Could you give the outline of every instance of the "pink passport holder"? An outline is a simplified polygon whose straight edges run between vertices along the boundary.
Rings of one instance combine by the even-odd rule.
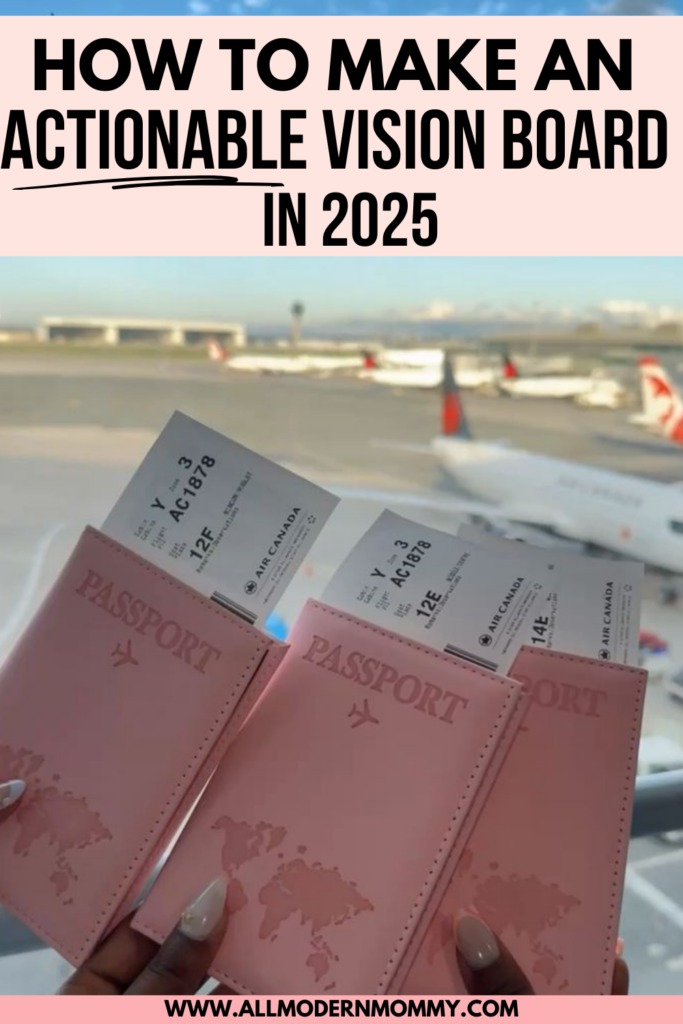
[[[458,969],[453,938],[453,915],[464,908],[479,916],[497,933],[512,952],[538,994],[606,994],[610,992],[627,851],[646,673],[638,669],[539,649],[522,648],[510,674],[523,685],[531,700],[450,882],[403,986],[404,994],[465,991]]]
[[[467,835],[471,812],[482,789],[492,781],[491,765],[500,742],[509,742],[514,731],[507,728],[523,695],[522,686],[309,600],[290,635],[290,650],[265,694],[228,751],[133,924],[159,941],[167,935],[191,895],[219,873],[228,877],[229,929],[211,973],[241,993],[354,992],[381,993],[393,991],[402,975],[405,952],[427,926]]]
[[[0,902],[75,965],[81,963],[111,924],[130,905],[287,649],[94,529],[86,528],[59,578],[0,672],[0,779],[24,778],[28,788],[19,806],[0,823]]]

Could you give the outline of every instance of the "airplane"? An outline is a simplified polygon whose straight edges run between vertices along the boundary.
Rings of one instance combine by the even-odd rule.
[[[118,642],[113,653],[112,651],[111,658],[119,660],[114,660],[113,667],[118,668],[128,664],[135,665],[139,665],[139,661],[133,656],[132,647],[132,641],[128,639],[125,645],[125,649]]]
[[[541,398],[570,399],[583,406],[616,408],[623,404],[627,397],[626,389],[617,380],[596,374],[585,376],[553,375],[539,376],[504,376],[499,385],[501,391],[514,398]]]
[[[330,353],[302,354],[304,372],[324,374],[329,374],[344,371],[354,371],[363,367],[366,360],[365,355],[360,353],[343,353],[336,354]]]
[[[422,367],[402,366],[388,366],[376,365],[369,368],[365,367],[358,371],[357,375],[358,379],[385,386],[396,388],[410,388],[433,389],[437,388],[441,381],[441,373],[440,368],[428,365]]]
[[[596,376],[592,380],[592,387],[577,394],[574,398],[575,404],[582,407],[616,409],[622,407],[629,399],[629,394],[622,384],[618,380]]]
[[[363,364],[355,374],[358,379],[385,386],[397,388],[424,388],[429,389],[438,387],[441,379],[441,363],[443,358],[441,349],[419,349],[398,348],[394,349],[383,349],[376,353],[368,351],[364,353]]]
[[[357,375],[361,379],[377,384],[398,388],[436,389],[441,383],[443,355],[442,349],[384,350],[377,358],[369,354],[362,369]],[[495,388],[502,377],[512,379],[517,376],[517,369],[507,355],[502,367],[461,360],[456,361],[456,373],[459,386],[464,389],[480,390]]]
[[[454,370],[458,386],[462,389],[480,390],[498,393],[498,386],[501,380],[511,381],[519,378],[519,372],[515,363],[506,351],[502,358],[502,365],[488,364],[476,360],[472,362],[464,358],[457,359]]]
[[[656,358],[648,356],[639,359],[643,410],[629,417],[629,422],[654,429],[676,444],[683,444],[683,399],[667,373]]]
[[[437,368],[440,373],[443,356],[443,351],[439,348],[389,348],[380,350],[378,360],[380,365],[386,367],[421,369],[428,367]]]
[[[514,363],[520,373],[526,375],[546,376],[568,374],[572,371],[575,360],[571,355],[545,355],[516,353]]]
[[[320,354],[316,355],[304,353],[275,355],[264,352],[255,352],[251,353],[240,353],[224,361],[223,366],[230,370],[268,374],[281,374],[304,375],[312,374],[323,375],[343,371],[350,371],[362,368],[365,358],[362,354]]]
[[[371,714],[368,700],[364,698],[362,711],[358,709],[355,702],[351,711],[347,717],[351,718],[356,716],[356,721],[354,721],[351,727],[353,729],[367,723],[375,724],[379,724],[379,720],[377,719]]]
[[[634,559],[669,574],[683,574],[683,487],[677,484],[666,484],[630,474],[585,465],[569,460],[535,453],[500,442],[479,441],[472,437],[449,357],[445,355],[443,376],[442,431],[426,449],[467,497],[441,492],[401,492],[332,488],[341,496],[464,516],[498,526],[517,525],[538,529],[565,539]]]

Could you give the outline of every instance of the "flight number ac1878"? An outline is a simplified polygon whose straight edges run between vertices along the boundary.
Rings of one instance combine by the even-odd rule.
[[[168,506],[156,496],[153,502],[151,508],[166,511],[177,524],[190,508],[192,501],[198,494],[208,476],[208,470],[214,466],[216,461],[212,456],[204,455],[195,463],[185,455],[178,459],[178,465],[183,469],[189,472],[189,476],[185,485],[172,502]]]
[[[409,543],[402,540],[396,540],[393,546],[405,552],[401,561],[393,565],[389,573],[383,572],[379,568],[374,568],[371,573],[371,578],[388,578],[393,585],[400,589],[410,577],[413,569],[420,563],[426,551],[431,548],[431,542],[419,540],[411,547]]]

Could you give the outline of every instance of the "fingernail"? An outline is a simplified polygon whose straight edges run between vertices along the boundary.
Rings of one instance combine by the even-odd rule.
[[[225,907],[227,895],[227,880],[223,877],[218,877],[187,907],[180,920],[178,927],[181,933],[187,937],[197,941],[203,941],[209,937],[219,923]]]
[[[616,942],[615,953],[617,957],[621,957],[624,951],[625,945],[624,941],[622,937],[618,937]]]
[[[14,780],[0,785],[0,811],[6,810],[18,801],[25,791],[26,787],[25,782],[21,780]]]
[[[455,934],[456,944],[467,964],[474,971],[482,970],[489,967],[499,959],[500,951],[497,941],[493,933],[480,919],[467,914],[457,914],[455,922]]]

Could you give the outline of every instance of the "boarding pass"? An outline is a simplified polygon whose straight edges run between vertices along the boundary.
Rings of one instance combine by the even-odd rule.
[[[104,523],[102,531],[251,623],[262,621],[279,598],[337,504],[338,499],[330,493],[183,414],[175,412]]]
[[[547,569],[550,574],[550,585],[539,602],[534,616],[525,622],[526,644],[634,666],[638,664],[640,609],[640,595],[643,572],[643,564],[622,560],[590,557],[540,548],[488,533],[469,524],[459,527],[458,536],[469,542],[485,546],[502,557],[508,553],[523,554],[531,571]]]
[[[382,627],[498,672],[507,672],[522,644],[527,643],[531,622],[541,612],[550,583],[550,571],[525,557],[523,549],[501,556],[501,552],[419,524],[387,511],[382,514],[356,545],[335,574],[323,594],[324,602]]]

